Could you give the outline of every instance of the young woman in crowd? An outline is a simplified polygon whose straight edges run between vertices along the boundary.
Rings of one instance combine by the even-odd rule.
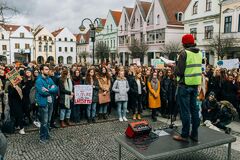
[[[124,121],[128,121],[126,117],[127,107],[128,96],[127,92],[129,91],[129,85],[127,80],[124,75],[124,70],[120,70],[118,74],[118,76],[116,80],[113,85],[112,89],[115,93],[115,102],[117,103],[117,107],[119,119],[120,122]]]
[[[70,78],[70,74],[68,70],[64,69],[61,74],[61,77],[59,82],[60,98],[60,124],[62,128],[66,127],[64,120],[66,120],[66,124],[69,125],[70,125],[70,114],[71,116],[70,102],[73,97],[73,86],[72,82]]]
[[[80,111],[81,105],[79,104],[75,104],[74,106],[73,104],[72,111],[72,118],[73,122],[78,123],[80,122]],[[79,85],[82,84],[82,80],[81,75],[79,70],[75,70],[74,72],[73,70],[72,82],[73,80],[73,89],[75,85]]]
[[[152,119],[155,123],[157,120],[156,116],[157,112],[157,109],[161,107],[160,92],[160,82],[157,77],[157,72],[154,72],[150,78],[147,85],[148,85],[149,92],[148,97],[149,104],[149,108],[152,109]]]
[[[99,84],[97,79],[96,76],[94,68],[91,68],[87,71],[85,83],[87,85],[92,85],[93,89],[92,99],[92,103],[87,106],[87,119],[89,124],[92,121],[94,124],[96,121],[96,107],[98,102],[99,96],[98,97],[99,88]]]
[[[15,124],[14,122],[16,128],[20,127],[20,129],[19,133],[21,134],[25,134],[24,127],[24,123],[23,119],[24,117],[23,104],[23,100],[22,87],[21,89],[20,84],[16,85],[10,84],[8,87],[8,101],[10,109],[10,113],[11,119],[14,119]]]
[[[132,82],[130,86],[130,88],[132,95],[131,100],[132,98],[133,104],[133,120],[139,119],[139,120],[141,119],[142,107],[142,101],[143,89],[145,85],[142,79],[142,74],[140,70],[136,70],[135,74],[135,78]]]
[[[22,94],[23,92],[23,110],[25,115],[28,119],[29,124],[33,123],[32,122],[32,119],[30,115],[30,113],[31,109],[29,96],[30,96],[30,91],[34,85],[34,81],[32,73],[30,69],[27,69],[25,72],[24,78],[23,81]]]
[[[107,119],[107,113],[108,105],[110,101],[110,90],[111,84],[110,77],[108,73],[107,68],[103,66],[100,70],[100,74],[98,75],[99,87],[99,106],[100,104],[99,113],[99,119]]]

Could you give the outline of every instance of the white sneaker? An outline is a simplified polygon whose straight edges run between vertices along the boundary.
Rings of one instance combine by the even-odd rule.
[[[19,133],[19,134],[24,135],[25,133],[24,128],[20,130]]]
[[[36,127],[40,128],[40,122],[35,121],[33,122]]]
[[[119,118],[119,121],[122,122],[123,122],[123,118]]]
[[[128,121],[126,117],[123,117],[123,119],[124,121]]]

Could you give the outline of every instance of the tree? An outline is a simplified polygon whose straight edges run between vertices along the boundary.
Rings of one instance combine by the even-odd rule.
[[[86,58],[89,54],[90,56],[90,53],[86,51],[81,52],[79,55],[80,61],[81,63],[81,58],[85,59],[84,60],[84,62],[86,62]]]
[[[96,49],[96,57],[101,60],[102,63],[104,60],[104,59],[108,59],[109,58],[109,54],[110,50],[108,46],[106,45],[104,44],[106,43],[101,42],[97,43],[96,47],[95,51]]]
[[[210,39],[209,45],[209,49],[215,51],[216,51],[217,55],[218,55],[218,59],[223,59],[223,58],[227,53],[227,49],[231,48],[232,47],[236,47],[236,45],[238,42],[237,40],[232,37],[220,38],[219,40],[219,36],[214,37],[211,41]]]
[[[4,24],[9,20],[15,15],[20,12],[16,9],[17,8],[11,7],[4,1],[3,1],[1,2],[0,3],[0,24]]]
[[[132,58],[140,58],[141,62],[143,62],[144,56],[144,54],[145,56],[147,52],[149,47],[148,46],[145,42],[141,41],[143,42],[140,42],[136,39],[134,39],[132,43],[128,46],[129,51],[130,50]]]
[[[179,44],[181,43],[173,42],[168,42],[170,43],[163,45],[165,46],[160,47],[160,51],[165,55],[169,57],[168,58],[171,60],[176,60],[178,52],[179,54],[182,49],[181,45]]]

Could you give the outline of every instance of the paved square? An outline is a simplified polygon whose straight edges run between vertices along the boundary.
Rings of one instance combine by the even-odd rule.
[[[124,133],[127,123],[123,122],[114,121],[112,122],[99,123],[93,124],[76,126],[63,129],[56,129],[51,132],[53,139],[47,144],[43,145],[39,144],[38,131],[29,133],[25,136],[17,134],[8,136],[8,149],[6,155],[6,160],[73,160],[116,160],[118,155],[117,150],[117,144],[114,140],[114,137]],[[170,158],[176,160],[218,160],[222,160],[226,159],[227,152],[227,148],[223,146],[219,146],[221,147],[212,148],[189,154],[184,155],[180,155],[176,157]],[[136,158],[125,150],[122,151],[123,159],[130,160],[135,160]],[[232,160],[239,160],[240,152],[233,150],[232,153]],[[154,128],[159,127],[163,125],[161,122],[151,123]]]

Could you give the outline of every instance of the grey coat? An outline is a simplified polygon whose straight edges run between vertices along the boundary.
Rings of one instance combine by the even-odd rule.
[[[128,93],[127,93],[129,90],[129,85],[127,80],[125,79],[121,79],[117,78],[114,83],[112,89],[115,93],[115,102],[122,101],[128,101]]]

